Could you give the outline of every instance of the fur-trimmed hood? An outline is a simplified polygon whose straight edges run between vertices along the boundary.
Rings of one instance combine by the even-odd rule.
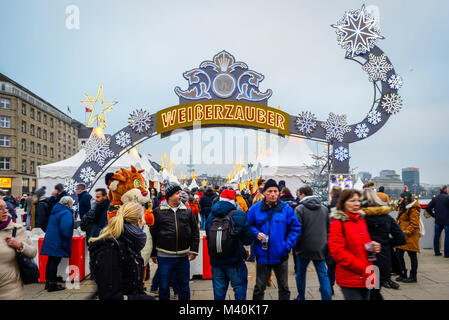
[[[364,207],[363,210],[367,216],[384,215],[388,214],[391,212],[391,208],[388,206],[370,206],[368,207]]]
[[[335,208],[332,208],[330,215],[330,218],[332,218],[343,221],[347,221],[350,220],[349,216],[344,212]],[[358,213],[359,213],[361,218],[365,216],[365,212],[363,210],[359,210]]]

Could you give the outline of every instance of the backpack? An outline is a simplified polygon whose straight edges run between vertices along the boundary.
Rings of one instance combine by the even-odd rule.
[[[209,231],[207,238],[208,251],[210,256],[216,258],[227,258],[234,255],[238,244],[238,239],[236,236],[234,228],[234,223],[232,219],[232,215],[237,210],[232,210],[223,217],[219,217],[215,216],[212,221],[210,226]]]
[[[86,234],[90,234],[90,232],[94,223],[94,221],[95,207],[94,207],[85,214],[81,220],[80,224],[80,228],[81,230],[86,232]]]

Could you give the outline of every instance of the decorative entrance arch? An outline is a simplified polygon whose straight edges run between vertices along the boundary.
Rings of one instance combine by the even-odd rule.
[[[390,117],[401,109],[402,101],[397,93],[402,84],[402,79],[396,73],[389,59],[382,50],[375,45],[377,39],[384,39],[380,34],[375,20],[362,5],[361,9],[346,12],[342,19],[332,26],[336,29],[338,43],[346,50],[346,58],[359,63],[366,72],[374,90],[373,102],[366,117],[359,122],[351,125],[346,123],[346,115],[331,113],[326,121],[318,121],[312,111],[303,111],[297,115],[291,115],[267,105],[273,91],[259,92],[259,83],[265,78],[262,74],[249,69],[246,63],[235,60],[234,56],[225,51],[216,54],[211,61],[203,61],[198,67],[185,72],[183,76],[188,82],[188,87],[185,91],[177,86],[174,90],[179,98],[179,104],[151,114],[142,109],[133,111],[129,117],[129,125],[109,137],[103,139],[93,134],[86,144],[86,158],[72,178],[65,182],[65,189],[72,195],[77,183],[86,183],[90,189],[104,172],[128,149],[160,133],[164,138],[178,128],[193,129],[194,123],[200,123],[202,127],[221,126],[230,126],[274,130],[281,135],[292,135],[329,143],[332,147],[332,172],[336,174],[344,174],[349,172],[349,144],[363,140],[377,132],[387,121]]]

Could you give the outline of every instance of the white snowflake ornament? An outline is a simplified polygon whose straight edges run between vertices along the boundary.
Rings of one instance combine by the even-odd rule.
[[[299,132],[307,135],[311,133],[315,130],[317,122],[316,123],[316,118],[314,114],[308,111],[307,112],[303,112],[299,114],[296,121],[298,133]]]
[[[379,34],[380,32],[376,19],[369,14],[365,9],[365,5],[363,5],[361,9],[346,12],[340,21],[331,26],[336,29],[337,36],[337,40],[341,47],[346,50],[346,56],[353,56],[368,52],[374,47],[378,39],[384,39],[384,37]]]
[[[95,171],[90,167],[84,167],[86,168],[82,168],[80,174],[80,179],[84,182],[88,184],[93,181],[96,175]]]
[[[64,190],[70,195],[74,194],[77,183],[76,181],[70,178],[71,179],[66,179],[64,183]]]
[[[369,128],[365,125],[367,124],[362,123],[360,124],[359,124],[355,127],[354,132],[359,139],[368,137],[369,132]]]
[[[403,81],[402,82],[402,77],[398,75],[394,74],[388,79],[388,83],[391,89],[395,89],[397,90],[402,87]]]
[[[342,146],[340,146],[334,150],[334,155],[335,159],[341,162],[342,162],[348,159],[349,155],[349,153],[348,149]]]
[[[386,61],[387,56],[383,53],[382,55],[378,56],[370,53],[368,62],[364,64],[362,68],[368,73],[369,77],[369,81],[376,81],[378,80],[387,81],[386,76],[388,71],[392,70],[393,66]]]
[[[370,124],[375,125],[376,125],[381,122],[381,113],[379,111],[373,110],[368,114],[368,120],[367,120]]]
[[[115,140],[116,144],[123,148],[124,148],[131,143],[131,138],[129,133],[124,131],[121,131],[116,135]]]
[[[402,100],[400,96],[395,93],[391,93],[386,95],[382,98],[382,100],[381,105],[386,112],[390,114],[394,114],[400,111],[400,110],[402,106]]]
[[[114,152],[110,148],[110,137],[101,138],[94,134],[90,138],[85,144],[86,158],[86,162],[95,162],[99,164],[97,165],[103,166],[107,158],[115,156]]]
[[[326,129],[326,138],[327,140],[331,140],[333,138],[337,139],[340,143],[341,141],[342,143],[344,134],[345,134],[351,131],[350,127],[347,125],[346,120],[346,115],[342,115],[340,116],[333,113],[329,113],[329,117],[325,122],[321,124],[324,129]]]
[[[130,115],[129,122],[133,131],[140,133],[140,134],[148,131],[151,127],[151,115],[145,110],[140,109],[142,110],[136,110]]]

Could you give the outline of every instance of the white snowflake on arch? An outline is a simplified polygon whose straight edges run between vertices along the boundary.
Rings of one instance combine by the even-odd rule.
[[[93,181],[96,175],[95,171],[89,166],[89,167],[82,168],[80,174],[80,179],[84,182],[88,184]]]
[[[372,54],[369,55],[369,61],[363,65],[362,69],[368,73],[369,77],[369,81],[376,81],[378,80],[387,81],[386,76],[388,71],[392,70],[393,66],[387,62],[386,57],[384,53],[379,56]]]
[[[360,124],[359,124],[355,127],[354,132],[359,139],[368,137],[369,129],[366,124],[362,123]]]
[[[382,100],[381,104],[383,108],[387,113],[392,114],[399,112],[402,106],[402,100],[400,96],[395,93],[389,93],[382,98]]]
[[[75,189],[77,184],[77,182],[71,178],[70,179],[66,179],[64,183],[64,190],[70,195],[74,194],[75,193]]]
[[[342,143],[344,134],[345,134],[351,131],[350,127],[347,125],[346,120],[346,115],[341,115],[341,116],[333,114],[335,113],[330,112],[329,117],[326,121],[327,122],[322,123],[321,126],[326,129],[326,138],[327,140],[331,140],[333,138],[337,139],[340,143],[341,141]]]
[[[384,37],[379,34],[380,32],[376,19],[369,14],[365,9],[365,5],[362,5],[361,9],[353,10],[345,12],[345,13],[341,20],[331,26],[337,29],[336,31],[337,35],[337,40],[341,47],[346,50],[346,55],[354,57],[354,55],[369,52],[375,45],[378,39],[384,39]]]
[[[103,166],[107,158],[115,156],[114,152],[110,148],[110,137],[105,137],[104,139],[99,137],[94,133],[90,138],[85,144],[86,158],[86,162],[95,162],[99,164],[97,165]]]
[[[348,159],[349,157],[349,153],[348,149],[342,146],[340,146],[334,150],[334,155],[335,159],[341,162],[342,162]]]
[[[376,110],[373,110],[369,112],[368,116],[368,120],[367,120],[370,124],[375,125],[376,125],[381,122],[381,114],[380,112]]]
[[[145,110],[140,109],[142,110],[136,110],[130,115],[129,122],[133,131],[140,133],[143,133],[148,131],[151,127],[151,115]]]
[[[403,81],[402,82],[402,77],[396,74],[394,74],[388,79],[388,83],[391,89],[396,89],[396,90],[402,87]]]
[[[301,112],[298,116],[296,120],[297,128],[298,132],[302,133],[307,135],[311,133],[315,130],[317,122],[314,114],[308,111],[306,112]]]
[[[123,148],[130,144],[131,142],[131,138],[129,133],[124,131],[121,131],[116,135],[115,140],[116,144]]]

